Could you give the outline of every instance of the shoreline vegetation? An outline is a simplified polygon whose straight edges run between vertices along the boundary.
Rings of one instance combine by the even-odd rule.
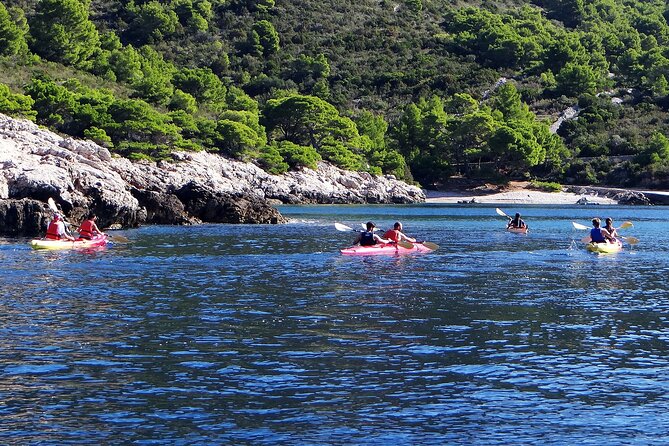
[[[514,0],[501,7],[493,2],[403,1],[322,2],[276,0],[147,2],[48,0],[33,2],[7,1],[0,4],[0,112],[29,120],[62,135],[96,142],[111,154],[135,161],[172,162],[172,153],[210,153],[253,164],[270,175],[290,174],[305,169],[317,170],[321,162],[363,176],[384,174],[399,180],[424,185],[445,184],[451,177],[537,179],[548,182],[612,185],[669,189],[669,33],[667,4],[659,1],[531,2]]]

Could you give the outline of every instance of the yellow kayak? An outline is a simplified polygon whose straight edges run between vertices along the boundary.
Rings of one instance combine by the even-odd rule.
[[[622,250],[622,242],[617,239],[615,243],[611,243],[607,242],[597,243],[591,242],[586,245],[586,249],[589,251],[599,253],[614,253]]]
[[[60,250],[75,249],[86,249],[105,246],[107,243],[107,235],[101,235],[89,240],[85,239],[78,239],[74,241],[64,240],[38,239],[31,240],[30,244],[33,249]]]

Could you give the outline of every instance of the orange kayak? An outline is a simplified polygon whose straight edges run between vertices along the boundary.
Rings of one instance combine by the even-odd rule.
[[[507,231],[511,232],[516,233],[526,234],[528,232],[529,228],[526,226],[522,228],[507,227]]]

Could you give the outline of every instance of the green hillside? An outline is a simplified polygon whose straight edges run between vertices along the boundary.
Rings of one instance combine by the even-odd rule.
[[[302,1],[248,0],[91,1],[65,0],[6,0],[0,7],[0,112],[25,117],[63,133],[92,139],[121,155],[133,158],[167,158],[171,149],[206,150],[253,162],[275,174],[303,166],[313,168],[321,158],[348,169],[390,174],[434,188],[454,176],[494,180],[526,178],[571,183],[669,188],[669,33],[667,4],[660,1],[578,0],[510,1],[505,3],[415,0]],[[577,109],[577,118],[563,121],[556,133],[549,128],[569,106]]]

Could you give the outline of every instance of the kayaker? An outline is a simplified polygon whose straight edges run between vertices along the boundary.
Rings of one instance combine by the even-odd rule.
[[[395,222],[393,228],[389,230],[385,233],[383,237],[397,243],[403,240],[413,243],[415,243],[416,239],[406,236],[402,231],[402,226],[401,222]]]
[[[95,214],[91,212],[85,220],[81,224],[77,231],[80,238],[89,240],[98,235],[102,235],[104,233],[96,226],[96,220],[97,218]]]
[[[507,229],[517,229],[526,228],[527,226],[525,222],[521,219],[521,215],[520,213],[516,213],[514,218],[510,220],[507,226]]]
[[[595,218],[592,220],[593,228],[590,232],[590,238],[592,243],[601,243],[610,242],[614,244],[615,240],[606,229],[600,227],[601,222],[599,218]]]
[[[66,232],[65,224],[58,213],[54,214],[52,219],[48,226],[45,238],[52,240],[59,240],[64,239],[72,241],[76,239]]]
[[[606,218],[605,223],[606,223],[604,228],[609,234],[612,238],[617,239],[618,237],[617,231],[615,227],[613,227],[612,222],[612,218]]]
[[[356,239],[354,243],[359,244],[362,246],[370,246],[374,245],[378,243],[389,243],[392,241],[382,238],[373,232],[376,227],[373,222],[370,221],[366,223],[366,231],[361,232]]]

